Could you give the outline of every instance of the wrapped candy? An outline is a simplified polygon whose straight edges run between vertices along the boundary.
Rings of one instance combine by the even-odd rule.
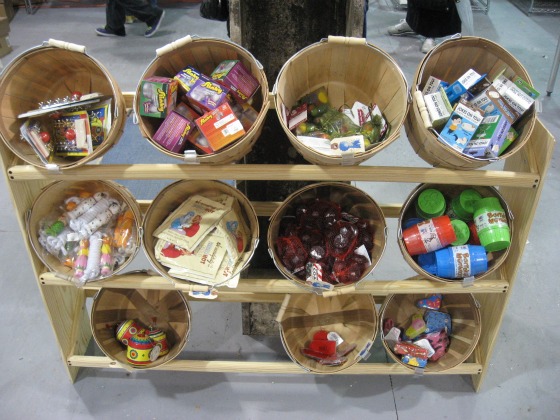
[[[440,308],[442,300],[442,295],[440,294],[433,294],[435,295],[430,295],[429,297],[422,299],[420,299],[416,304],[417,308],[422,308],[436,310]]]
[[[417,313],[412,316],[410,325],[405,331],[405,336],[409,339],[413,339],[423,333],[426,329],[426,324],[421,313]]]
[[[405,355],[401,358],[402,362],[415,367],[424,368],[427,366],[427,359],[423,359],[418,357],[408,356],[410,355]]]
[[[426,324],[426,328],[425,332],[428,333],[446,330],[448,334],[452,334],[451,316],[447,313],[436,311],[427,311],[424,318]]]
[[[397,342],[393,348],[394,352],[401,355],[408,355],[414,357],[425,359],[429,358],[428,357],[428,350],[424,348],[418,346],[412,343],[404,342]]]

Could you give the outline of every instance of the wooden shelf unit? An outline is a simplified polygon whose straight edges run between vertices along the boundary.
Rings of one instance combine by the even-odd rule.
[[[533,134],[523,149],[508,159],[501,171],[476,170],[472,171],[456,171],[445,169],[409,167],[372,167],[368,166],[340,167],[308,165],[247,165],[197,166],[182,164],[90,165],[57,173],[24,164],[0,141],[0,154],[21,232],[30,257],[32,268],[70,378],[74,380],[80,368],[123,368],[108,357],[88,356],[86,350],[92,338],[86,303],[101,287],[155,289],[178,289],[185,293],[194,287],[186,285],[177,287],[162,277],[148,273],[131,273],[89,284],[79,289],[69,282],[50,273],[35,254],[28,240],[26,229],[26,215],[43,187],[56,180],[132,179],[193,179],[350,181],[432,183],[462,185],[486,185],[498,187],[515,217],[511,249],[506,260],[491,278],[477,281],[470,287],[463,287],[462,283],[437,282],[422,278],[373,280],[361,282],[353,293],[367,293],[380,297],[395,293],[474,293],[481,305],[482,333],[477,347],[468,361],[452,369],[434,374],[472,375],[474,390],[479,390],[490,363],[493,348],[496,341],[542,190],[544,178],[551,160],[555,140],[538,120]],[[310,374],[291,362],[264,362],[229,360],[174,360],[156,369],[203,372],[238,372],[268,374]],[[276,278],[271,279],[256,275],[242,280],[236,289],[220,289],[218,302],[281,302],[286,293],[308,293],[276,273]],[[361,362],[339,373],[344,374],[389,375],[414,375],[414,371],[394,363]],[[268,217],[279,203],[254,202],[257,214]],[[401,204],[386,204],[381,206],[386,217],[398,217]],[[143,210],[149,205],[149,201],[138,201]],[[388,240],[397,240],[392,235]]]

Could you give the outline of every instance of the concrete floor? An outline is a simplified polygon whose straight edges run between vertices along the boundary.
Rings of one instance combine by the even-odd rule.
[[[120,370],[83,369],[74,384],[70,383],[31,271],[5,183],[0,182],[0,258],[7,264],[0,278],[0,319],[4,320],[4,342],[0,349],[3,372],[0,378],[0,419],[111,419],[116,418],[161,419],[177,418],[282,419],[354,418],[365,417],[380,419],[546,419],[559,418],[560,332],[556,323],[560,314],[559,289],[554,261],[558,258],[557,231],[545,222],[556,217],[560,188],[559,152],[557,147],[510,301],[497,341],[489,372],[479,393],[473,393],[469,377],[445,376],[416,378],[399,376],[323,376],[235,374],[209,374],[165,371],[128,373]],[[155,56],[156,49],[188,34],[226,38],[225,24],[200,19],[196,5],[170,10],[160,32],[149,40],[142,36],[145,29],[142,24],[130,25],[127,38],[103,38],[95,36],[94,29],[104,24],[104,9],[40,9],[31,16],[20,10],[10,25],[10,41],[14,51],[1,60],[6,63],[50,37],[86,46],[88,53],[104,64],[124,91],[133,91],[146,67]],[[526,67],[537,89],[543,94],[541,120],[556,138],[560,138],[560,81],[551,97],[544,96],[558,38],[560,17],[543,15],[527,16],[506,0],[492,0],[490,15],[475,13],[475,33],[503,45]],[[194,323],[184,357],[216,358],[228,356],[237,360],[287,360],[278,338],[241,336],[240,304],[194,303],[192,309]],[[368,15],[368,40],[394,57],[410,82],[423,55],[419,51],[421,40],[414,38],[394,38],[386,35],[385,28],[405,17],[405,12],[392,9],[389,2],[372,1]],[[403,130],[401,138],[382,153],[373,157],[367,164],[426,166],[412,151]],[[395,241],[388,241],[386,253],[375,272],[381,278],[386,275],[408,276],[411,271],[403,262]],[[382,203],[403,201],[413,185],[373,185],[358,184]],[[140,138],[136,127],[130,124],[116,151],[107,160],[126,150],[127,142]],[[140,157],[144,162],[153,159],[154,148],[146,146],[146,154]],[[145,258],[140,253],[132,265],[148,268]],[[389,234],[394,234],[396,225],[392,222]]]

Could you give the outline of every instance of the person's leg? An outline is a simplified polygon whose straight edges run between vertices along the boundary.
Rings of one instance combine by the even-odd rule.
[[[123,10],[126,9],[128,13],[134,16],[139,20],[146,23],[150,27],[157,23],[164,10],[156,6],[152,6],[151,4],[144,0],[118,0],[123,6]]]
[[[96,31],[99,35],[108,36],[114,35],[123,36],[126,34],[124,25],[125,17],[125,10],[123,5],[117,0],[108,0],[106,6],[106,24],[104,28],[100,28]]]

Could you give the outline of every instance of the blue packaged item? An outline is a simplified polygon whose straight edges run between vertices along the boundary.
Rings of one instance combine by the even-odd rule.
[[[466,93],[470,88],[474,86],[485,78],[486,74],[480,75],[472,69],[470,69],[458,79],[446,88],[445,87],[445,92],[449,101],[453,104],[458,101],[460,97]]]
[[[422,269],[433,275],[444,278],[453,279],[461,279],[471,277],[488,271],[488,262],[486,250],[483,246],[475,245],[460,245],[446,248],[418,256],[418,263]]]
[[[452,325],[451,318],[450,314],[443,312],[427,310],[424,316],[424,319],[426,323],[426,329],[423,333],[427,334],[444,330],[446,330],[448,335],[452,335]]]
[[[418,357],[412,357],[408,355],[404,355],[401,359],[403,363],[413,366],[421,368],[425,368],[427,364],[427,359],[423,359]]]

